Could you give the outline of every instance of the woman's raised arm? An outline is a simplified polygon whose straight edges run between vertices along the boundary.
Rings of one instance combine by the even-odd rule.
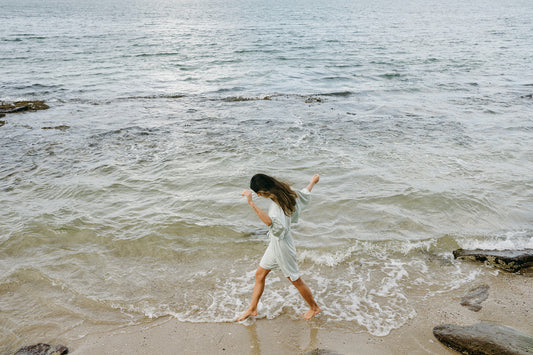
[[[315,184],[319,182],[320,176],[317,174],[315,174],[312,178],[308,186],[307,185],[307,189],[310,193]]]

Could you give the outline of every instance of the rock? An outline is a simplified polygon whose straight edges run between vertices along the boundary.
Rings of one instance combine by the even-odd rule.
[[[310,96],[305,99],[305,103],[313,103],[318,102],[316,103],[321,103],[324,101],[321,98],[317,97]]]
[[[338,353],[323,349],[317,348],[312,350],[311,350],[304,353],[304,355],[338,355]]]
[[[510,355],[529,355],[533,354],[533,337],[509,327],[490,323],[480,323],[470,326],[461,326],[448,324],[436,326],[433,330],[434,336],[443,344],[463,354]]]
[[[69,130],[70,126],[64,125],[59,125],[61,126],[47,127],[42,127],[43,130],[49,130],[53,129],[63,131]]]
[[[26,346],[19,349],[14,355],[35,355],[46,354],[50,348],[51,346],[47,344],[41,343],[39,343],[35,345]]]
[[[533,249],[517,250],[483,250],[479,249],[473,250],[468,250],[458,249],[453,252],[454,258],[459,258],[477,261],[485,262],[509,272],[517,272],[533,266]]]
[[[55,351],[50,352],[50,355],[63,355],[68,354],[69,351],[67,347],[62,345],[57,345],[54,350]]]
[[[48,344],[40,343],[34,345],[26,346],[19,349],[14,355],[61,355],[68,354],[69,351],[67,347],[60,345],[53,347]]]
[[[477,312],[482,308],[480,304],[488,298],[489,292],[488,294],[489,286],[487,285],[480,285],[480,286],[470,289],[467,294],[463,297],[460,304],[475,312]]]
[[[6,123],[6,121],[4,121],[0,120],[0,127],[4,126]]]
[[[43,100],[36,100],[34,101],[18,101],[10,103],[6,103],[4,102],[0,103],[0,114],[17,113],[17,112],[30,111],[44,110],[49,108],[49,106],[45,104]]]
[[[18,106],[11,108],[7,108],[2,111],[4,113],[13,113],[25,111],[29,110],[29,106],[23,105],[25,106]]]
[[[222,101],[229,102],[237,102],[250,101],[257,100],[256,98],[237,96],[233,96],[231,97],[227,97],[222,99]]]

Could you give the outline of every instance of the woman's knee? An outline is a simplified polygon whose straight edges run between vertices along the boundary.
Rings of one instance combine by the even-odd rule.
[[[303,284],[303,281],[300,276],[298,279],[293,281],[289,276],[289,280],[294,286],[298,287]]]
[[[257,271],[256,269],[255,277],[256,281],[264,281],[267,275],[270,271],[270,270],[262,268],[263,267],[258,267]]]

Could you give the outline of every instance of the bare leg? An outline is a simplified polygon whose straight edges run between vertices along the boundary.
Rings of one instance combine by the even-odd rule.
[[[255,278],[255,283],[252,296],[252,299],[249,308],[235,321],[241,321],[246,319],[251,316],[257,316],[257,306],[264,289],[266,277],[270,271],[259,266],[256,271]]]
[[[310,289],[300,277],[295,281],[290,280],[291,282],[298,290],[301,295],[308,304],[310,308],[303,316],[304,319],[308,320],[316,315],[321,312],[321,310],[318,305],[314,299]]]

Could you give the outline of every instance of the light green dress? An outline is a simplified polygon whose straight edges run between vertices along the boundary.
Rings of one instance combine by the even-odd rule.
[[[306,208],[310,201],[311,197],[310,192],[305,188],[297,192],[297,196],[295,210],[291,216],[286,216],[280,206],[273,202],[270,206],[268,214],[273,223],[269,226],[268,236],[270,237],[270,243],[261,260],[260,265],[262,268],[270,270],[280,269],[285,277],[289,277],[292,281],[296,281],[300,276],[296,256],[296,251],[293,238],[291,232],[291,223],[297,223],[300,213]]]

